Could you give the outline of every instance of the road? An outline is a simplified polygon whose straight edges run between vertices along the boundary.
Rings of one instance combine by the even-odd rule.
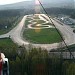
[[[57,22],[55,21],[57,20],[52,20],[54,24],[57,28],[58,30],[59,28],[59,32],[60,30],[62,34],[65,42],[66,42],[67,45],[70,45],[75,44],[75,33],[73,33],[73,29],[69,26],[64,24],[62,25],[61,25]]]
[[[13,29],[8,33],[3,35],[0,35],[0,39],[1,38],[9,37],[10,35],[10,37],[13,41],[19,45],[30,45],[28,44],[30,43],[25,40],[23,40],[23,36],[22,35],[25,28],[24,24],[25,26],[25,21],[27,16],[24,16],[20,23]],[[67,25],[63,24],[64,25],[59,24],[56,20],[52,19],[53,22],[57,28],[58,29],[59,29],[63,36],[65,41],[67,44],[68,45],[70,45],[75,44],[75,34],[73,33],[73,29]],[[50,50],[53,49],[58,48],[61,43],[56,43],[52,44],[32,44],[32,46],[37,48],[40,47],[44,49]],[[49,21],[49,19],[46,15],[42,14],[42,15],[48,19]]]
[[[65,23],[60,23],[56,20],[58,19],[51,19],[54,24],[58,30],[62,33],[64,39],[68,46],[69,45],[75,44],[75,33],[73,33],[73,28],[72,28],[68,25],[63,24]],[[49,19],[44,13],[43,16],[44,16],[48,19]]]
[[[6,34],[2,35],[0,35],[0,38],[6,38],[10,36],[10,37],[14,42],[15,43],[19,44],[17,45],[29,44],[28,42],[22,40],[22,34],[24,26],[25,20],[27,16],[24,16],[20,23],[13,29],[11,31]]]

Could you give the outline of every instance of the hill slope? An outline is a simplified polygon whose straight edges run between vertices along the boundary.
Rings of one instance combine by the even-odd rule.
[[[55,7],[68,8],[74,8],[74,0],[41,0],[41,1],[45,8]],[[35,8],[35,0],[31,0],[33,1],[25,1],[12,4],[4,5],[0,5],[0,10],[7,9],[25,9],[23,8],[27,9],[31,9]]]
[[[22,9],[27,8],[28,9],[33,8],[34,4],[33,1],[22,1],[24,2],[19,2],[17,3],[4,5],[0,5],[0,10],[5,9]]]

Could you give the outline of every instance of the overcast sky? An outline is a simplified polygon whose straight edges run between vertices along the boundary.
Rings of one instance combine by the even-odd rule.
[[[0,5],[9,4],[18,2],[25,1],[31,1],[29,0],[0,0]]]
[[[18,2],[25,1],[32,1],[30,0],[0,0],[0,5],[9,4]],[[67,1],[72,1],[70,2],[74,1],[75,1],[75,0],[42,0],[40,1],[49,2],[54,2]]]

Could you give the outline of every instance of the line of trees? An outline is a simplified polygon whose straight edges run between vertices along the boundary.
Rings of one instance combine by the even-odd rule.
[[[51,15],[51,14],[58,15],[60,14],[69,15],[73,12],[75,12],[75,10],[73,9],[61,8],[45,8],[48,14]]]
[[[0,51],[4,53],[5,54],[7,58],[9,58],[10,73],[12,75],[75,75],[75,70],[74,72],[75,68],[75,64],[74,61],[66,60],[62,59],[64,58],[60,58],[56,55],[52,55],[54,56],[49,55],[48,51],[46,50],[42,50],[41,48],[35,49],[37,48],[32,48],[31,50],[31,47],[28,51],[25,47],[21,47],[15,46],[11,48],[0,48]]]
[[[71,18],[75,19],[75,11],[71,13],[70,16]]]

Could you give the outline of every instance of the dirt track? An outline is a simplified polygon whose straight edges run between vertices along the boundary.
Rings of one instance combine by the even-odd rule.
[[[25,21],[27,16],[24,16],[20,23],[13,29],[8,33],[3,35],[0,35],[0,39],[1,38],[9,37],[10,35],[10,37],[13,41],[19,45],[27,45],[30,43],[21,39],[23,39],[22,35],[23,31],[23,30],[25,26],[24,27]],[[64,25],[63,26],[54,20],[52,19],[53,22],[56,26],[61,32],[64,38],[66,43],[67,43],[67,45],[75,44],[75,34],[73,32],[72,28],[68,27],[70,26]],[[55,43],[53,44],[32,44],[33,47],[40,47],[48,50],[57,48],[58,46],[59,48],[60,43]],[[44,16],[49,19],[46,15],[42,14]]]

